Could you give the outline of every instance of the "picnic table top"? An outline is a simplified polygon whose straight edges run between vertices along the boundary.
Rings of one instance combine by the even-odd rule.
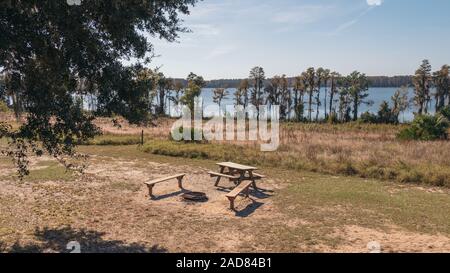
[[[216,164],[222,167],[227,167],[233,169],[244,171],[248,171],[257,170],[258,168],[250,166],[248,166],[231,162],[221,162]]]

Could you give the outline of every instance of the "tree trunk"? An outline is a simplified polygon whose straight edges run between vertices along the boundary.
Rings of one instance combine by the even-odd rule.
[[[159,93],[159,105],[158,114],[160,115],[164,115],[165,101],[165,90],[161,89]]]
[[[316,122],[318,122],[319,116],[320,100],[320,87],[316,98]]]
[[[295,116],[297,117],[294,117],[298,120],[297,121],[299,120],[298,113],[298,91],[295,91],[294,102]]]
[[[439,103],[437,105],[437,111],[443,109],[445,106],[445,94],[442,92],[439,97]]]
[[[327,89],[327,85],[325,85],[325,95],[324,106],[324,110],[325,118],[326,120],[328,116],[327,113],[327,92],[328,94]]]
[[[308,105],[309,105],[308,109],[309,113],[309,120],[311,123],[312,119],[312,90],[310,90],[309,96],[309,100]]]
[[[359,102],[358,98],[355,98],[354,101],[353,117],[353,120],[356,121],[357,121],[358,117],[358,110]]]

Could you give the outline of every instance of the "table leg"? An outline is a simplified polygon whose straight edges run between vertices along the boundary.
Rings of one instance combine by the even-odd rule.
[[[236,186],[238,186],[241,182],[245,180],[245,171],[238,171],[240,176],[238,180],[235,182]]]
[[[221,179],[221,178],[219,175],[216,180],[215,185],[217,187]],[[220,169],[220,173],[224,173],[225,168],[221,166]]]
[[[256,180],[253,175],[252,171],[248,171],[249,173],[249,178],[251,182],[252,180],[252,185],[255,190],[258,191],[258,189],[256,185]]]

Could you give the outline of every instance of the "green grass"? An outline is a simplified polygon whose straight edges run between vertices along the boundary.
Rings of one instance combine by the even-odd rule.
[[[159,140],[154,140],[146,143],[141,149],[145,152],[160,155],[176,157],[238,162],[251,165],[276,167],[291,170],[303,170],[327,174],[334,174],[395,181],[403,183],[411,183],[450,187],[450,166],[443,166],[429,165],[425,163],[421,165],[408,165],[402,162],[387,166],[372,162],[353,162],[349,161],[344,158],[340,161],[329,162],[314,157],[310,160],[306,160],[288,152],[283,152],[283,147],[277,152],[262,152],[256,147],[245,147],[233,145],[221,144],[207,144],[187,143]]]
[[[42,169],[31,170],[29,176],[24,177],[24,181],[68,181],[73,178],[74,172],[65,168],[65,167],[57,162],[51,161],[43,161],[37,165],[43,167]]]
[[[450,195],[446,193],[432,193],[410,187],[401,187],[395,184],[371,180],[364,180],[359,178],[339,177],[332,177],[315,174],[306,174],[301,183],[292,183],[278,194],[277,203],[287,213],[293,217],[304,219],[308,221],[321,223],[321,228],[333,228],[344,225],[355,225],[378,229],[388,228],[391,223],[409,230],[417,232],[450,234]],[[335,213],[329,213],[334,209]]]
[[[93,139],[83,143],[80,144],[85,145],[100,145],[98,146],[115,145],[119,146],[126,145],[137,145],[141,143],[141,137],[138,135],[123,135],[103,134],[105,135],[98,136]],[[148,138],[144,138],[144,141],[148,140]]]

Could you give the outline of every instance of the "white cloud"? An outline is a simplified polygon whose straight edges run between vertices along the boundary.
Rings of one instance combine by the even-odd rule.
[[[367,4],[370,6],[380,6],[383,2],[383,0],[367,0]]]
[[[329,34],[333,35],[337,35],[356,24],[360,19],[376,7],[382,5],[382,4],[384,0],[366,0],[369,7],[366,7],[366,9],[354,18],[338,26],[334,31]]]

